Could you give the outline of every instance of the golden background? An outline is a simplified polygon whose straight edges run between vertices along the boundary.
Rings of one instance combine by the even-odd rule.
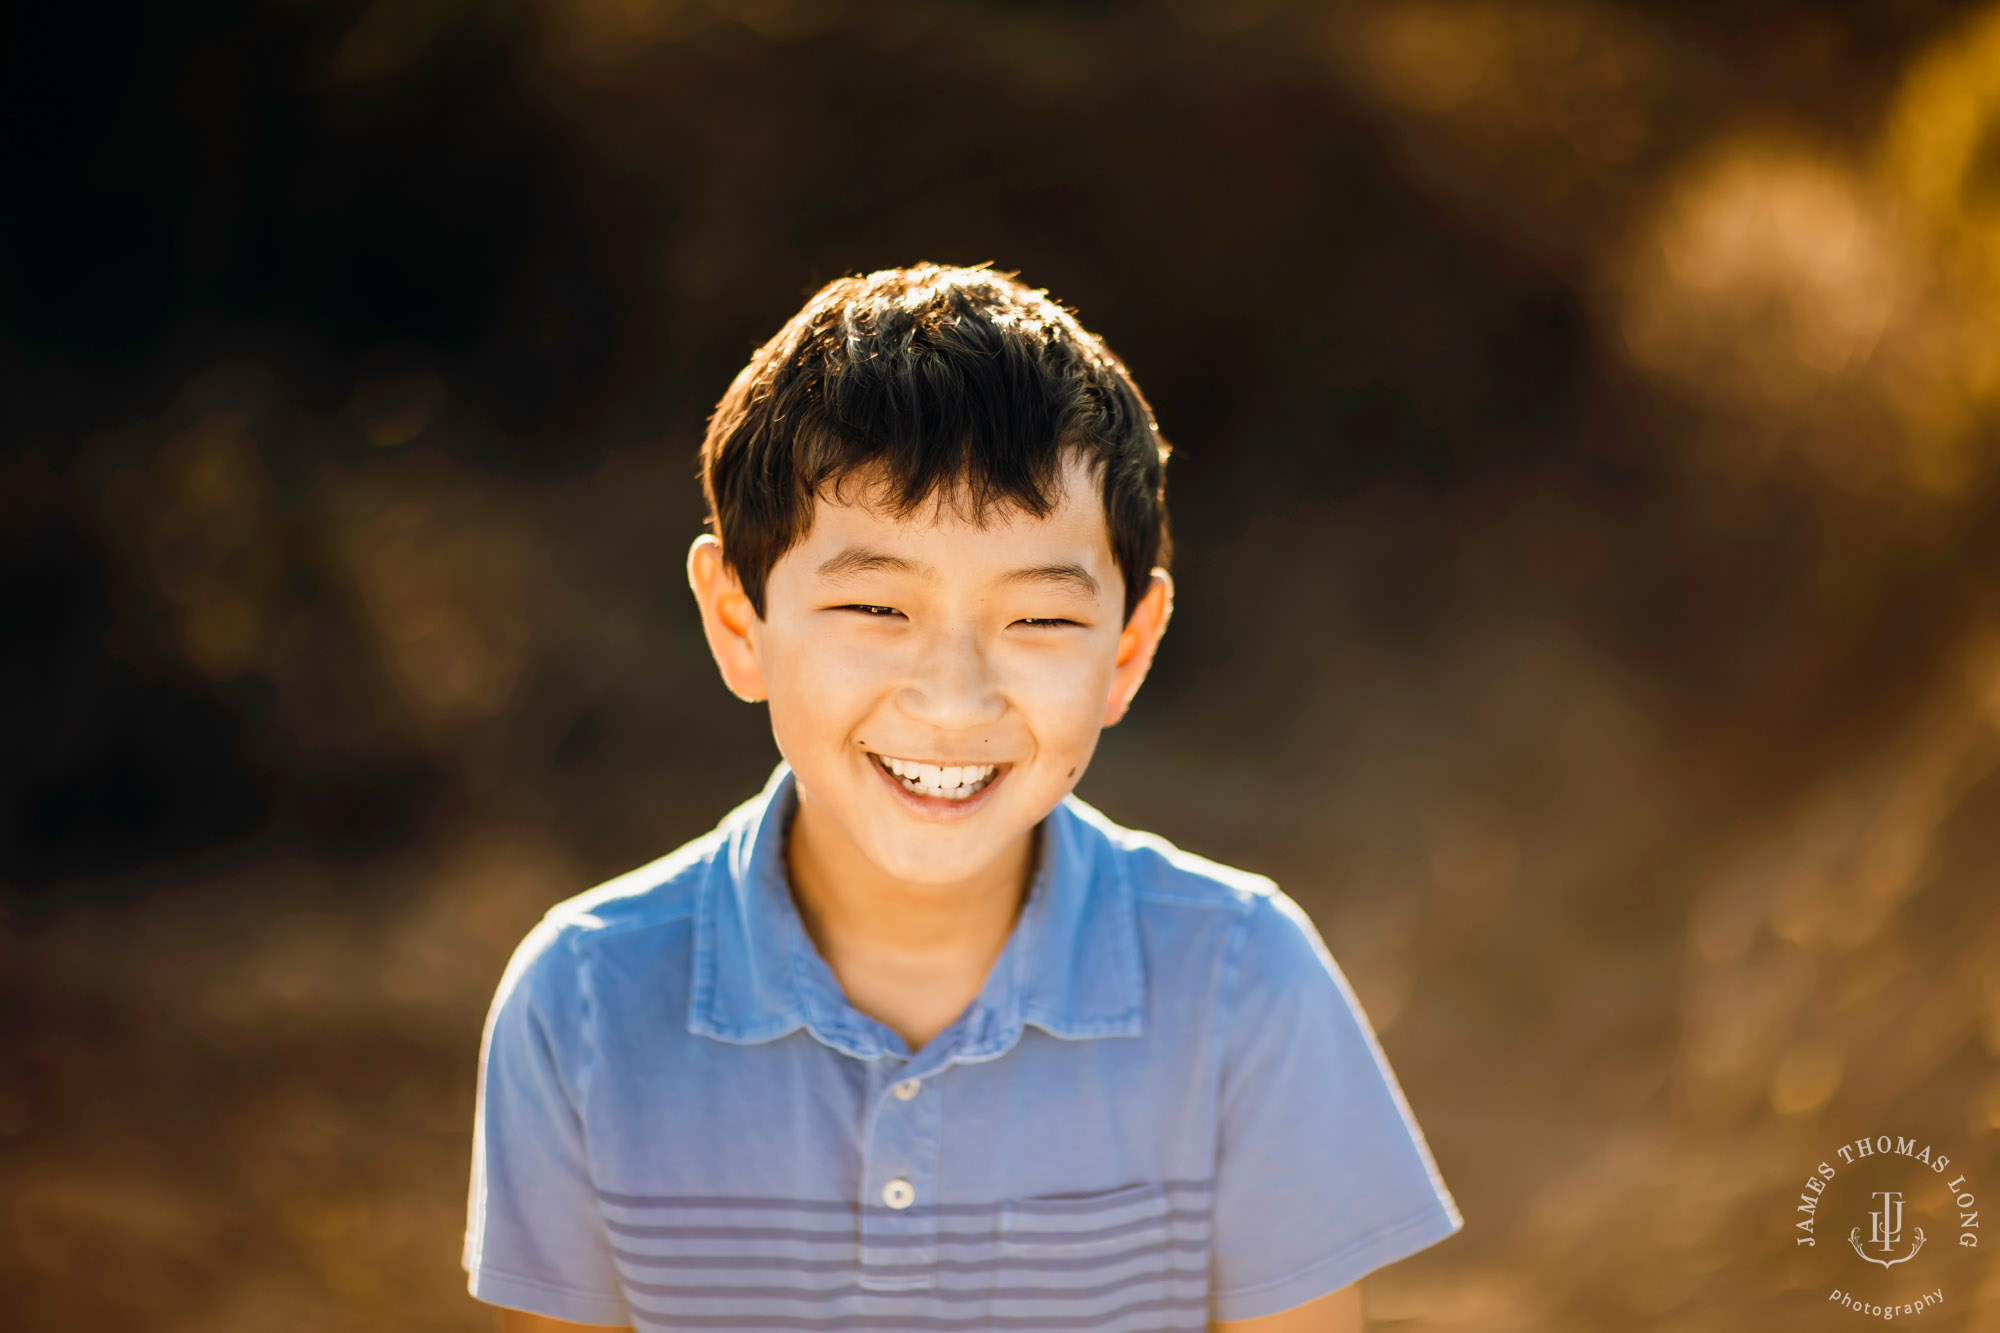
[[[266,0],[107,22],[48,6],[12,42],[0,506],[5,832],[0,844],[0,1268],[9,1329],[201,1332],[486,1328],[458,1270],[478,1028],[506,954],[546,906],[704,832],[776,762],[761,711],[729,700],[705,653],[681,564],[701,515],[693,468],[703,417],[748,353],[828,277],[911,261],[992,262],[1069,303],[1128,360],[1171,441],[1179,610],[1151,680],[1078,789],[1114,818],[1276,878],[1312,912],[1371,1015],[1469,1224],[1461,1235],[1369,1281],[1373,1325],[1401,1333],[1829,1329],[1845,1219],[1809,1254],[1792,1245],[1797,1190],[1837,1144],[1886,1132],[1936,1144],[2000,1205],[2000,8],[1922,3],[944,3],[931,0]],[[1903,1286],[1947,1289],[1923,1328],[2000,1327],[2000,1269],[1936,1237]]]

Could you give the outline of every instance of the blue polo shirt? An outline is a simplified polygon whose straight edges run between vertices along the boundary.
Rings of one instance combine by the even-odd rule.
[[[1462,1222],[1364,1015],[1309,920],[1270,879],[1216,863],[1114,823],[1072,793],[1043,822],[1028,899],[977,1000],[920,1052],[850,1004],[805,931],[786,886],[784,841],[798,801],[794,777],[782,761],[763,790],[678,852],[555,907],[518,948],[496,993],[482,1049],[465,1264],[479,1300],[567,1320],[654,1330],[1185,1330],[1280,1311],[1330,1292],[1453,1233]]]

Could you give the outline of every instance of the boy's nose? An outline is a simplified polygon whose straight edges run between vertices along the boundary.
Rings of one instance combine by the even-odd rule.
[[[961,730],[991,722],[1006,710],[1005,698],[989,657],[965,636],[938,634],[916,653],[899,702],[906,713],[943,731]]]

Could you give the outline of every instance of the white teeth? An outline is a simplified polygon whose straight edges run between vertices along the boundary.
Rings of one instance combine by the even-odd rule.
[[[981,789],[998,772],[998,765],[956,766],[938,766],[886,756],[877,756],[886,768],[903,780],[906,789],[918,794],[955,800],[966,799]]]

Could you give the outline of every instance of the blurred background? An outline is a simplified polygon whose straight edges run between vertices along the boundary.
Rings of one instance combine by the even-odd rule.
[[[1374,1324],[1394,1330],[1757,1330],[1845,1325],[1791,1231],[1799,1183],[1839,1143],[1887,1132],[1934,1143],[2000,1200],[2000,5],[1735,3],[821,0],[214,0],[107,14],[45,4],[9,16],[0,229],[0,1280],[10,1329],[482,1330],[458,1269],[479,1027],[507,953],[548,905],[683,843],[757,789],[777,759],[762,710],[730,699],[708,658],[681,569],[702,515],[694,464],[704,417],[748,354],[828,278],[923,259],[993,263],[1066,301],[1130,363],[1171,441],[1179,611],[1148,685],[1078,788],[1111,817],[1273,876],[1309,909],[1357,986],[1469,1223],[1463,1234],[1369,1282]],[[2000,1325],[2000,1269],[1967,1253],[1926,1327]]]

